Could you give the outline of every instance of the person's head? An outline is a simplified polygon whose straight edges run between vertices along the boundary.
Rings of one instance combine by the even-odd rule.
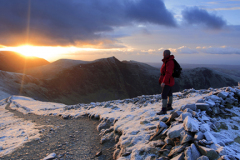
[[[170,50],[164,50],[163,55],[164,58],[169,57],[171,53]]]

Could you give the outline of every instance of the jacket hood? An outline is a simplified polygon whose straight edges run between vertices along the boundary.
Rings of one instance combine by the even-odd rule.
[[[170,56],[163,59],[162,60],[164,63],[170,60],[173,60],[175,58],[174,55],[170,55]]]

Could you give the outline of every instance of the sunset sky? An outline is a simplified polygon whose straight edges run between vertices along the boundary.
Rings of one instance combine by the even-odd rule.
[[[144,62],[161,62],[163,50],[170,49],[180,63],[215,64],[240,64],[240,0],[212,0],[148,0],[0,0],[0,51],[15,51],[27,55],[38,56],[46,59],[51,62],[63,58],[85,60],[92,60],[114,56],[120,60],[134,60]]]

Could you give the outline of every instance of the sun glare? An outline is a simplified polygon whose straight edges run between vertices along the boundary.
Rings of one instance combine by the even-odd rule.
[[[68,54],[72,54],[74,53],[88,51],[86,52],[93,51],[98,51],[98,49],[90,48],[80,48],[72,46],[63,47],[61,46],[39,46],[25,45],[21,45],[23,46],[11,47],[5,47],[5,46],[0,48],[0,51],[13,51],[21,54],[28,57],[36,57],[43,58],[47,60],[59,59],[62,56],[60,55]]]

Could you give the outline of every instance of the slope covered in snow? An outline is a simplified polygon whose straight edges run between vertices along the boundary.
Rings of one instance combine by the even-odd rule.
[[[119,159],[156,159],[161,157],[178,158],[193,156],[192,152],[196,152],[198,156],[204,155],[211,159],[211,154],[216,155],[213,159],[217,157],[239,159],[240,157],[240,146],[239,142],[240,136],[239,130],[240,114],[239,102],[240,94],[240,86],[235,87],[227,87],[215,89],[201,90],[197,90],[191,89],[176,93],[174,93],[174,101],[173,105],[174,111],[168,111],[168,114],[159,116],[155,114],[161,109],[161,95],[145,95],[130,99],[118,100],[102,102],[94,102],[87,104],[68,105],[37,101],[28,97],[10,96],[7,102],[12,109],[16,109],[25,114],[32,113],[39,115],[44,115],[61,116],[64,118],[78,118],[83,116],[87,116],[98,119],[101,121],[97,128],[102,138],[101,143],[108,141],[116,141],[116,149],[113,157]],[[1,135],[1,143],[8,140],[6,136]],[[0,146],[3,154],[7,148]],[[6,122],[0,122],[3,124]]]

